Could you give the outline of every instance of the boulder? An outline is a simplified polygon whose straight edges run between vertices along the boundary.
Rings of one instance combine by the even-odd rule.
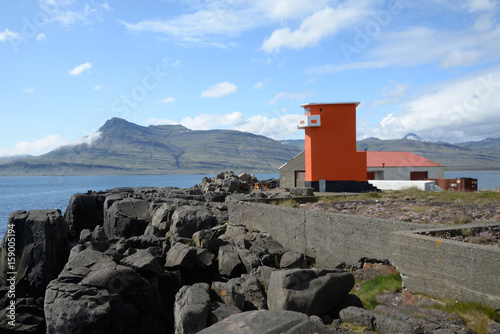
[[[195,247],[183,244],[177,241],[167,253],[165,267],[168,269],[177,269],[181,267],[188,269],[192,269],[195,265],[197,261],[197,251]]]
[[[230,277],[228,278],[239,277],[243,273],[244,267],[238,255],[234,250],[232,246],[228,244],[219,247],[218,260],[218,265],[219,273],[221,276]]]
[[[194,334],[207,327],[210,308],[209,284],[200,283],[189,286],[183,286],[176,295],[174,307],[175,329],[175,334]]]
[[[175,211],[175,206],[172,200],[168,202],[164,203],[159,207],[155,209],[153,214],[151,223],[153,227],[157,228],[160,236],[165,235],[165,233],[169,231],[172,221],[172,216]]]
[[[79,332],[84,333],[137,333],[164,332],[168,325],[168,318],[159,295],[157,280],[153,271],[143,271],[149,275],[148,281],[130,267],[116,264],[110,257],[89,248],[80,249],[85,246],[76,246],[73,251],[68,262],[58,278],[52,281],[47,288],[45,295],[45,303],[44,307],[48,332],[53,333]]]
[[[247,249],[236,247],[234,248],[245,268],[247,273],[251,273],[255,270],[260,266],[262,265],[262,264],[261,260]]]
[[[234,278],[225,283],[223,282],[212,282],[212,289],[221,299],[225,304],[237,307],[241,310],[244,311],[260,309],[267,309],[266,298],[263,286],[255,276],[244,274],[240,277]]]
[[[292,334],[303,333],[332,334],[336,332],[310,319],[304,314],[297,312],[283,310],[281,311],[255,310],[232,315],[199,332],[199,334],[218,334],[222,333],[229,334]]]
[[[37,298],[44,296],[46,287],[50,281],[56,278],[64,267],[69,255],[68,242],[68,228],[60,210],[33,210],[28,212],[22,211],[17,211],[11,214],[8,221],[8,229],[0,247],[0,286],[8,285],[7,279],[11,277],[10,272],[16,271],[16,298],[31,297]],[[9,244],[15,243],[15,268],[7,261],[11,256],[9,252]]]
[[[314,194],[314,188],[306,187],[298,187],[296,188],[291,188],[290,190],[290,194],[300,196],[313,196]]]
[[[280,268],[284,269],[303,268],[307,268],[307,262],[305,257],[304,254],[303,254],[299,252],[291,251],[283,254],[280,261]]]
[[[224,190],[226,192],[230,193],[239,191],[240,187],[240,181],[235,177],[231,177],[229,178],[228,178],[223,181],[222,190]]]
[[[128,266],[141,273],[159,273],[163,271],[163,267],[162,266],[155,256],[151,253],[149,249],[140,249],[134,254],[126,257],[121,260],[120,264]]]
[[[384,334],[409,333],[407,334],[419,333],[418,329],[405,322],[371,311],[356,307],[351,306],[340,311],[340,319],[344,322],[366,327]]]
[[[210,305],[209,319],[209,323],[214,324],[234,314],[241,313],[240,309],[234,306],[230,306],[223,303],[217,302],[212,302]]]
[[[173,236],[192,238],[193,234],[198,231],[211,228],[217,224],[217,222],[215,218],[206,208],[198,206],[182,206],[173,213],[172,220],[172,224],[170,230],[170,234]]]
[[[100,333],[104,334],[109,333],[111,329],[110,325],[111,299],[110,293],[106,289],[102,289],[54,280],[48,285],[45,297],[45,313],[47,333]]]
[[[103,225],[107,238],[122,237],[129,238],[135,236],[139,236],[143,234],[148,224],[149,217],[148,202],[140,199],[125,198],[127,199],[120,200],[113,203],[106,213],[105,221]]]
[[[268,292],[268,306],[270,310],[291,310],[300,312],[310,315],[316,315],[321,316],[329,313],[346,298],[353,287],[355,282],[354,277],[351,273],[336,269],[292,269],[288,270],[275,271],[271,274]]]
[[[92,232],[97,225],[103,225],[104,221],[103,210],[106,197],[104,193],[89,192],[87,193],[73,194],[64,215],[64,219],[68,224],[69,229],[75,231],[78,236],[83,229],[88,229]]]

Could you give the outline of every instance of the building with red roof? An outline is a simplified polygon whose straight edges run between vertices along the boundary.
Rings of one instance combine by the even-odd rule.
[[[367,151],[367,180],[418,180],[443,178],[445,166],[410,152],[388,151]],[[303,187],[305,178],[305,153],[302,152],[280,168],[280,186],[284,188]]]
[[[368,180],[420,180],[440,178],[444,178],[444,168],[445,166],[410,152],[388,151],[367,151],[367,176]]]

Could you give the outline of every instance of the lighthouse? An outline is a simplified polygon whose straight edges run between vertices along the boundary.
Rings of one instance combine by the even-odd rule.
[[[356,108],[360,102],[346,102],[344,103],[309,103],[301,106],[304,110],[304,114],[299,121],[298,128],[305,130],[305,185],[312,188],[316,191],[339,192],[363,192],[377,190],[367,182],[367,155],[364,151],[358,152],[356,146]]]

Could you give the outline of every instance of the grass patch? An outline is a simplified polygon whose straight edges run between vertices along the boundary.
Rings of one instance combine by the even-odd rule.
[[[500,322],[500,313],[493,308],[479,303],[458,301],[451,300],[447,300],[441,305],[434,305],[432,308],[459,315],[466,321],[468,327],[480,334],[484,334],[488,333],[488,322],[493,321]]]
[[[353,290],[353,293],[359,297],[363,303],[363,306],[367,309],[371,310],[376,307],[378,303],[375,299],[376,296],[383,293],[394,293],[400,291],[402,288],[402,280],[399,274],[395,273],[387,276],[379,276],[367,281],[362,284],[358,290]]]
[[[284,201],[277,202],[277,205],[285,207],[289,207],[294,208],[298,207],[299,205],[295,200],[291,199],[288,199]]]

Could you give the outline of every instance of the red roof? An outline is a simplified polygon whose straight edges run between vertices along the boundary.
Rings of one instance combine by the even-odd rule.
[[[367,167],[410,167],[445,167],[442,165],[434,162],[430,160],[410,152],[384,151],[367,151]]]

